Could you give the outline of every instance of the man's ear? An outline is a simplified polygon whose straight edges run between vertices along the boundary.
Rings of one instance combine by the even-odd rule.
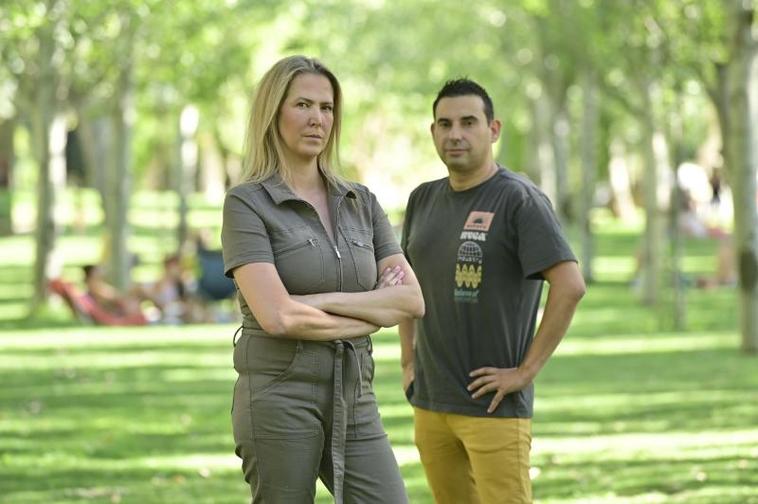
[[[490,122],[489,127],[491,135],[491,143],[495,143],[498,139],[500,135],[502,124],[498,119],[494,119]]]

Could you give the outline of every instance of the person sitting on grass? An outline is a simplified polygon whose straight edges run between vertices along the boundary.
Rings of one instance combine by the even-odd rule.
[[[155,283],[145,286],[138,291],[138,295],[151,301],[160,310],[161,321],[165,323],[177,323],[193,321],[192,311],[188,297],[187,279],[179,254],[172,254],[165,257],[163,261],[163,274]]]
[[[106,281],[101,266],[89,264],[82,267],[84,274],[84,282],[87,290],[86,295],[90,297],[95,303],[115,316],[120,317],[127,317],[140,315],[144,316],[140,306],[141,298],[136,292],[123,293]]]

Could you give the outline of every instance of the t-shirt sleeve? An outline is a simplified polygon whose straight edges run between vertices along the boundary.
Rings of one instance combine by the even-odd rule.
[[[516,213],[516,224],[518,248],[517,252],[525,278],[538,279],[543,278],[541,272],[561,262],[568,261],[577,261],[566,239],[548,198],[542,193],[527,193]]]
[[[224,272],[226,276],[233,277],[232,272],[235,268],[245,264],[259,262],[275,263],[269,237],[265,225],[251,204],[241,195],[235,192],[231,192],[226,195],[223,208],[223,217],[221,237],[224,263]]]
[[[399,245],[391,225],[387,216],[373,193],[370,193],[373,234],[374,253],[376,261],[380,260],[391,255],[403,253]]]
[[[408,248],[408,241],[410,233],[411,222],[413,214],[413,204],[415,192],[414,190],[409,197],[404,214],[402,231],[401,240],[401,247],[410,265],[411,264],[410,259],[407,248]]]

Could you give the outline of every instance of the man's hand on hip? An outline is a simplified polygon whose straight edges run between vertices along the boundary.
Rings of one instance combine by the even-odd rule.
[[[469,376],[474,379],[467,387],[468,392],[472,392],[471,397],[475,399],[493,391],[495,394],[487,410],[488,413],[493,413],[496,409],[504,397],[508,394],[522,389],[527,386],[530,380],[525,376],[523,371],[518,368],[506,368],[482,367],[469,373]]]
[[[407,391],[409,386],[413,381],[415,377],[414,365],[412,362],[402,367],[402,387],[404,391]]]

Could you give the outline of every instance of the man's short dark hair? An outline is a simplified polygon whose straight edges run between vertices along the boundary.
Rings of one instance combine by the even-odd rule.
[[[494,119],[494,108],[492,100],[484,88],[477,83],[464,77],[447,81],[440,90],[433,104],[433,117],[436,117],[436,108],[438,103],[442,98],[449,97],[454,97],[470,95],[478,96],[482,99],[484,106],[484,110],[488,123]]]

